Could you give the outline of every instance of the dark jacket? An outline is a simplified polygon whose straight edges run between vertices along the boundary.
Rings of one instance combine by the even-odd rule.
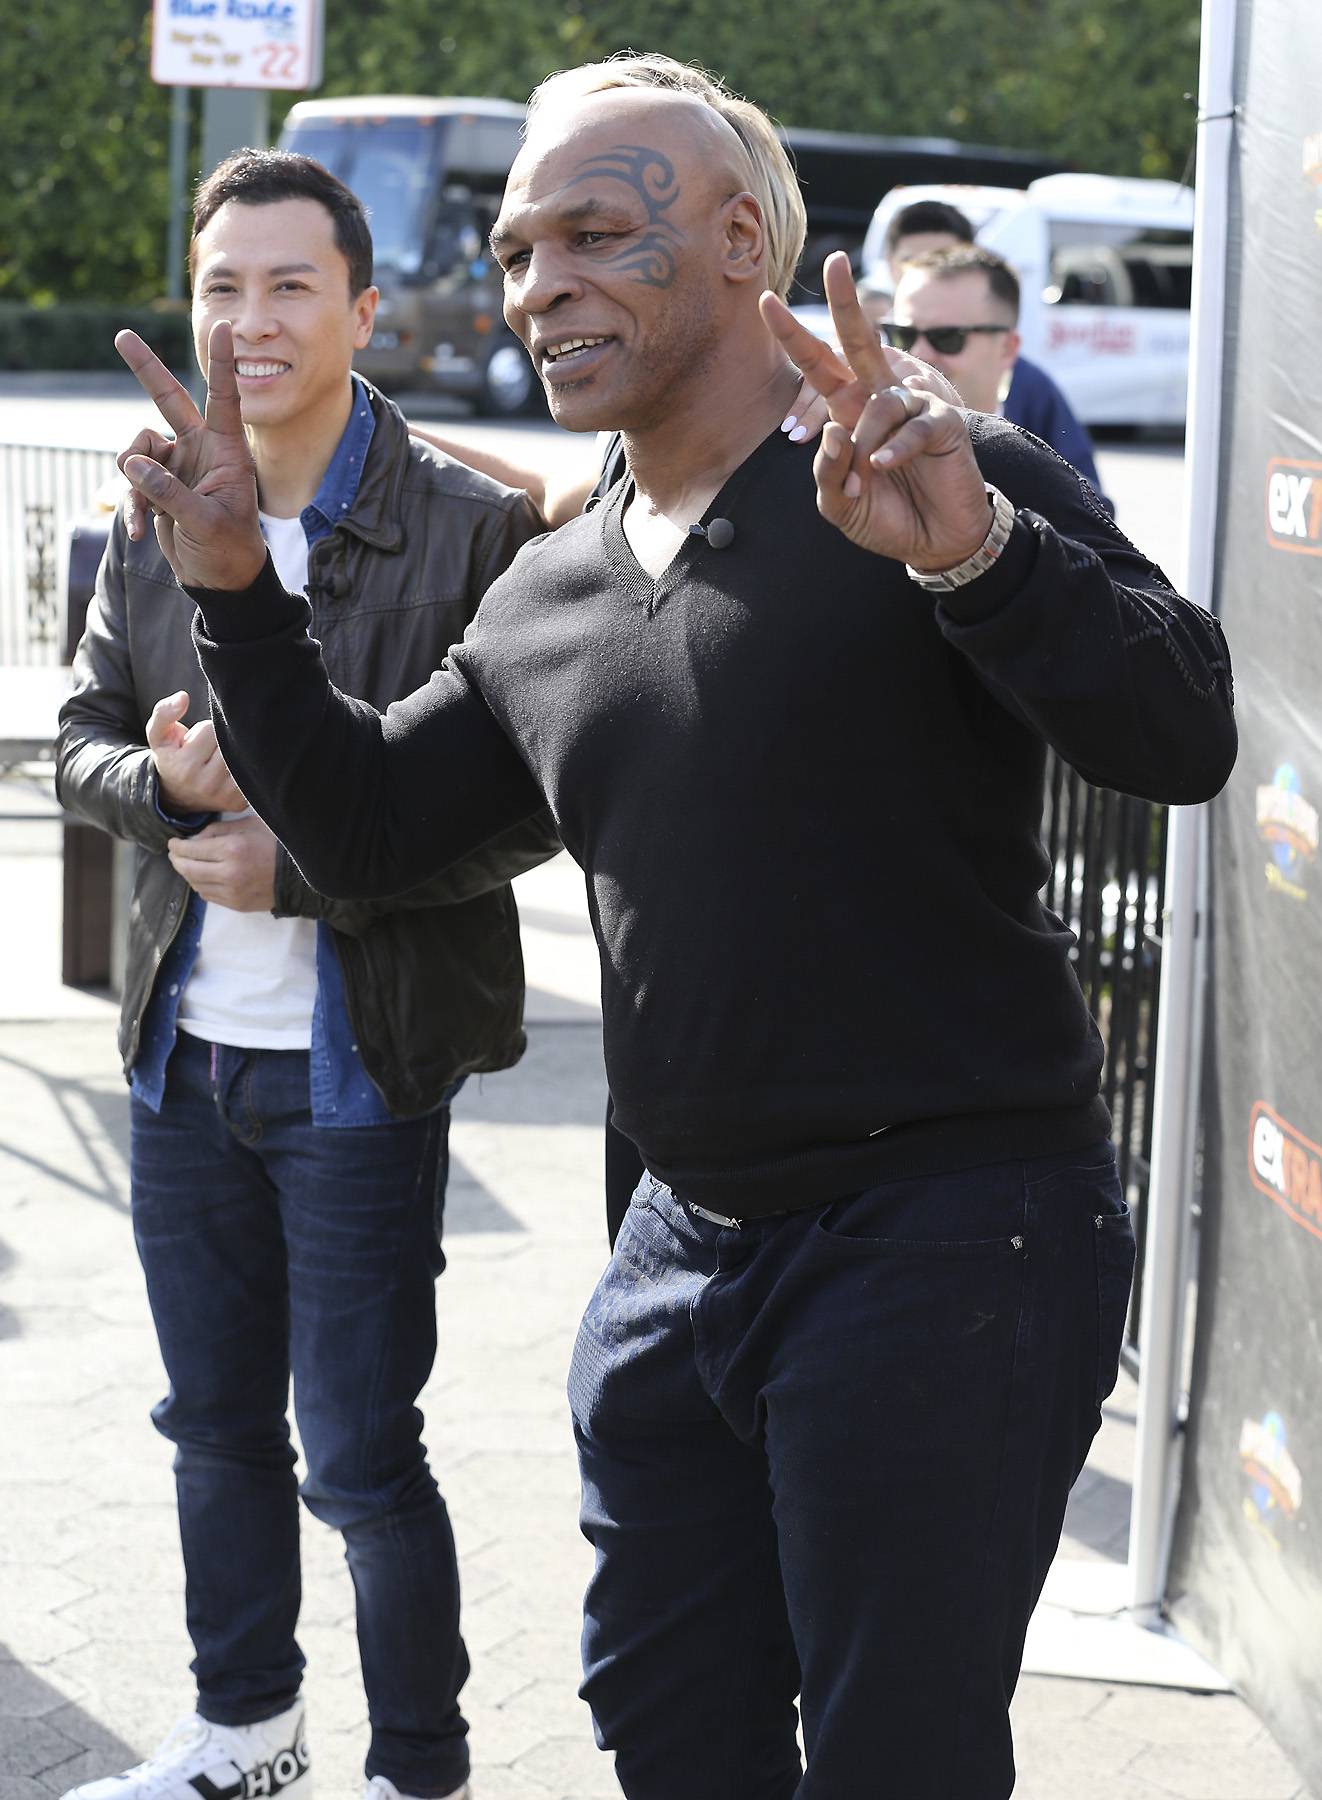
[[[507,882],[559,848],[544,814],[498,836],[462,861],[401,897],[369,902],[330,900],[312,890],[282,846],[277,855],[274,913],[325,920],[332,928],[358,1053],[392,1112],[407,1116],[430,1109],[457,1075],[508,1067],[523,1053],[523,973],[516,906]],[[310,551],[308,593],[327,668],[337,685],[381,710],[425,681],[461,637],[486,588],[508,565],[519,546],[544,527],[526,497],[503,488],[410,439],[398,409],[372,391],[375,429],[352,512]],[[141,1026],[158,968],[182,921],[190,892],[165,855],[166,841],[179,832],[162,817],[144,728],[157,699],[183,688],[191,695],[186,724],[206,717],[210,697],[190,639],[194,605],[178,587],[154,539],[132,544],[117,517],[74,664],[75,689],[62,710],[56,760],[58,794],[68,810],[139,846],[119,1033],[126,1075],[137,1057]]]
[[[1115,513],[1114,505],[1103,491],[1089,434],[1075,416],[1060,388],[1040,366],[1021,356],[1015,362],[1010,387],[1003,406],[1003,416],[1012,423],[1034,434],[1068,462],[1088,481],[1111,515]]]

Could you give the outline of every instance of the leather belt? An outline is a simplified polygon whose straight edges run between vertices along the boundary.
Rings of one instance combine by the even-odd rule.
[[[788,1216],[792,1210],[811,1210],[811,1205],[800,1209],[781,1209],[775,1212],[756,1215],[743,1219],[720,1214],[690,1201],[682,1202],[691,1214],[723,1228],[741,1230],[747,1225],[756,1224],[769,1220]],[[810,1204],[824,1206],[829,1202],[823,1201]]]

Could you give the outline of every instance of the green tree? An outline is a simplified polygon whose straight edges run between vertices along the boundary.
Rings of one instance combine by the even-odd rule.
[[[1073,166],[1102,172],[1179,176],[1193,141],[1193,109],[1181,97],[1196,86],[1199,0],[929,0],[921,9],[893,0],[836,0],[829,8],[794,0],[760,0],[739,9],[722,0],[552,0],[357,0],[329,0],[324,93],[492,94],[522,99],[546,73],[626,47],[657,48],[716,70],[787,124],[850,131],[939,136],[1047,152]],[[74,0],[41,0],[0,35],[0,299],[149,301],[165,290],[169,95],[149,78],[149,11],[144,0],[105,0],[91,8]],[[272,95],[272,129],[278,129],[287,100]]]
[[[60,299],[150,299],[162,292],[168,198],[169,94],[149,79],[149,16],[140,0],[105,0],[93,7],[71,0],[41,0],[41,4],[12,9],[0,38],[0,91],[7,97],[0,111],[0,298],[33,301]]]
[[[439,17],[429,0],[364,0],[353,16],[336,18],[328,32],[326,94],[376,91],[501,94],[521,99],[547,71],[628,48],[656,48],[712,68],[787,124],[839,130],[942,136],[1050,152],[1076,166],[1100,172],[1179,176],[1193,138],[1193,110],[1181,97],[1196,86],[1199,22],[1195,0],[932,0],[917,9],[894,0],[840,0],[826,9],[795,0],[760,0],[754,11],[711,0],[596,0],[590,9],[571,0],[554,7],[452,0]]]

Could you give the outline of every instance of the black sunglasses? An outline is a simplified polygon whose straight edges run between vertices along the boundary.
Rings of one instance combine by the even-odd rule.
[[[964,349],[967,336],[971,334],[1007,333],[1014,328],[1008,324],[978,324],[963,326],[939,326],[924,329],[910,324],[901,324],[887,320],[881,322],[880,329],[889,345],[905,353],[911,352],[919,338],[925,338],[934,350],[943,355],[957,355]]]

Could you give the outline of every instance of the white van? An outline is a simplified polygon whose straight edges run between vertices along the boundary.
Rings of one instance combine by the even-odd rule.
[[[1051,373],[1084,424],[1180,426],[1184,423],[1189,339],[1194,198],[1191,189],[1168,181],[1057,173],[1034,180],[1025,190],[933,184],[892,188],[878,205],[865,239],[861,262],[865,275],[884,265],[883,246],[887,225],[898,208],[924,198],[948,201],[967,215],[979,242],[1007,259],[1021,283],[1022,353]]]

